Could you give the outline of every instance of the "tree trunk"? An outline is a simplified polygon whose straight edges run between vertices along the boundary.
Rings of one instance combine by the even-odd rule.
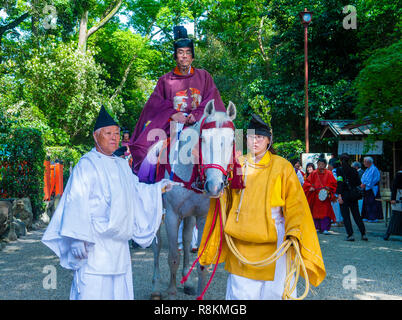
[[[85,10],[82,14],[80,22],[79,37],[78,48],[83,52],[85,52],[88,38],[97,31],[101,28],[116,14],[120,8],[122,4],[122,0],[118,0],[113,9],[109,9],[113,6],[109,6],[104,13],[99,23],[92,27],[88,31],[88,10]]]
[[[111,97],[109,102],[111,103],[116,97],[119,93],[120,94],[126,82],[132,66],[137,57],[135,54],[129,63],[126,69],[123,77],[119,85]]]
[[[194,39],[197,40],[198,38],[198,25],[197,27],[198,20],[196,16],[194,18]]]
[[[31,25],[32,37],[32,41],[33,45],[37,48],[39,48],[39,41],[38,34],[39,36],[38,28],[38,24],[39,20],[37,16],[33,15],[31,18]]]
[[[269,64],[269,58],[265,51],[262,41],[262,33],[263,29],[264,21],[266,17],[264,15],[261,19],[259,28],[258,33],[258,40],[260,52],[262,58],[265,64],[267,75],[268,76],[269,76],[271,72]]]
[[[80,22],[79,32],[79,36],[78,47],[82,52],[85,52],[86,50],[86,45],[88,37],[87,36],[88,15],[88,10],[85,10],[82,14]]]

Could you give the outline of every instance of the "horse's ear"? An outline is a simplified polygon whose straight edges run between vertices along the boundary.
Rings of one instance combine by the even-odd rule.
[[[229,104],[226,112],[228,117],[229,117],[232,122],[236,117],[236,108],[233,102],[229,101]]]
[[[208,116],[213,115],[214,115],[215,112],[214,99],[211,99],[206,105],[204,111],[204,115]]]

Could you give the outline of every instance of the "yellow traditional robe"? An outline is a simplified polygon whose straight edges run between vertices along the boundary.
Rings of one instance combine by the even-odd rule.
[[[224,227],[224,232],[232,237],[234,243],[242,255],[250,261],[260,261],[272,255],[277,248],[277,234],[275,224],[271,216],[271,207],[281,207],[285,221],[285,237],[292,236],[296,237],[299,241],[301,252],[308,274],[310,283],[314,286],[318,286],[325,277],[326,273],[318,240],[309,206],[303,190],[292,165],[285,159],[267,152],[259,163],[254,163],[250,155],[240,157],[239,161],[242,166],[246,186],[239,213],[237,213],[241,196],[241,190],[227,190],[220,199],[222,210],[222,214],[226,214],[226,223]],[[220,239],[223,236],[223,249],[218,263],[225,262],[225,269],[230,273],[256,280],[273,281],[275,272],[275,263],[262,267],[256,267],[244,264],[235,257],[226,244],[225,237],[220,232],[220,220],[218,219],[215,224],[212,234],[200,259],[202,265],[216,263]],[[203,248],[211,226],[217,201],[213,198],[207,218],[200,247],[199,255]]]

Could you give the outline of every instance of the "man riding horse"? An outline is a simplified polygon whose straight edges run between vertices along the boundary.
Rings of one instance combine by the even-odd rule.
[[[193,41],[187,37],[187,30],[182,27],[174,27],[174,58],[177,64],[175,69],[160,78],[154,91],[144,107],[130,140],[129,146],[133,159],[132,169],[140,181],[150,183],[157,182],[163,178],[168,178],[182,183],[182,187],[174,187],[171,195],[162,197],[165,211],[164,223],[166,228],[168,245],[168,263],[170,271],[169,284],[166,292],[169,299],[174,298],[177,292],[176,279],[180,258],[177,246],[179,225],[183,220],[183,276],[189,272],[190,244],[195,223],[200,234],[202,235],[211,197],[218,197],[228,181],[234,159],[234,144],[235,130],[233,122],[236,115],[234,103],[229,103],[226,109],[212,78],[207,71],[191,67],[194,60],[194,48]],[[161,237],[159,231],[152,245],[154,253],[154,272],[151,298],[159,300],[162,296],[162,279],[159,268],[159,256],[161,248]],[[196,292],[191,280],[184,283],[184,292],[188,294],[200,294],[206,284],[206,269],[198,265],[198,283]],[[161,147],[162,141],[166,141],[166,148]],[[169,161],[163,156],[169,154]]]
[[[177,123],[184,125],[191,125],[200,120],[204,112],[204,108],[209,101],[214,99],[216,111],[226,111],[219,93],[210,74],[205,70],[192,67],[192,63],[194,60],[194,47],[193,40],[188,38],[186,28],[177,25],[174,29],[174,58],[176,62],[176,67],[170,72],[162,76],[158,81],[154,91],[145,105],[130,140],[129,148],[133,157],[133,162],[132,169],[142,182],[152,183],[161,179],[164,176],[155,177],[156,168],[156,164],[149,161],[146,157],[149,150],[157,141],[165,139],[170,136],[170,124]]]

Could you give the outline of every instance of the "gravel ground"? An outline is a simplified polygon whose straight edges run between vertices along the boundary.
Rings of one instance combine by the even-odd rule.
[[[390,241],[383,241],[382,236],[386,230],[385,223],[379,223],[366,223],[368,242],[362,241],[355,225],[354,226],[356,242],[348,242],[344,240],[346,236],[344,228],[332,228],[330,235],[319,235],[320,244],[327,272],[327,276],[320,286],[308,294],[307,300],[402,300],[402,236],[391,236]],[[52,251],[40,242],[44,230],[31,231],[25,236],[9,244],[0,251],[0,300],[65,300],[69,298],[69,293],[72,280],[72,272],[61,268],[57,258]],[[152,249],[131,249],[135,298],[142,300],[148,300],[150,296],[153,267],[153,258]],[[205,296],[205,300],[223,300],[225,296],[227,274],[220,264],[209,289]],[[168,279],[167,252],[167,243],[165,239],[162,243],[160,263],[161,267],[162,278]],[[196,297],[184,294],[179,275],[177,299],[184,300],[192,300]],[[50,274],[56,274],[56,288],[49,288],[48,281]],[[303,285],[298,285],[299,294],[303,292]],[[166,239],[164,227],[161,236]],[[197,256],[192,254],[193,260]],[[165,286],[169,285],[166,279]],[[180,268],[178,274],[182,274]]]

